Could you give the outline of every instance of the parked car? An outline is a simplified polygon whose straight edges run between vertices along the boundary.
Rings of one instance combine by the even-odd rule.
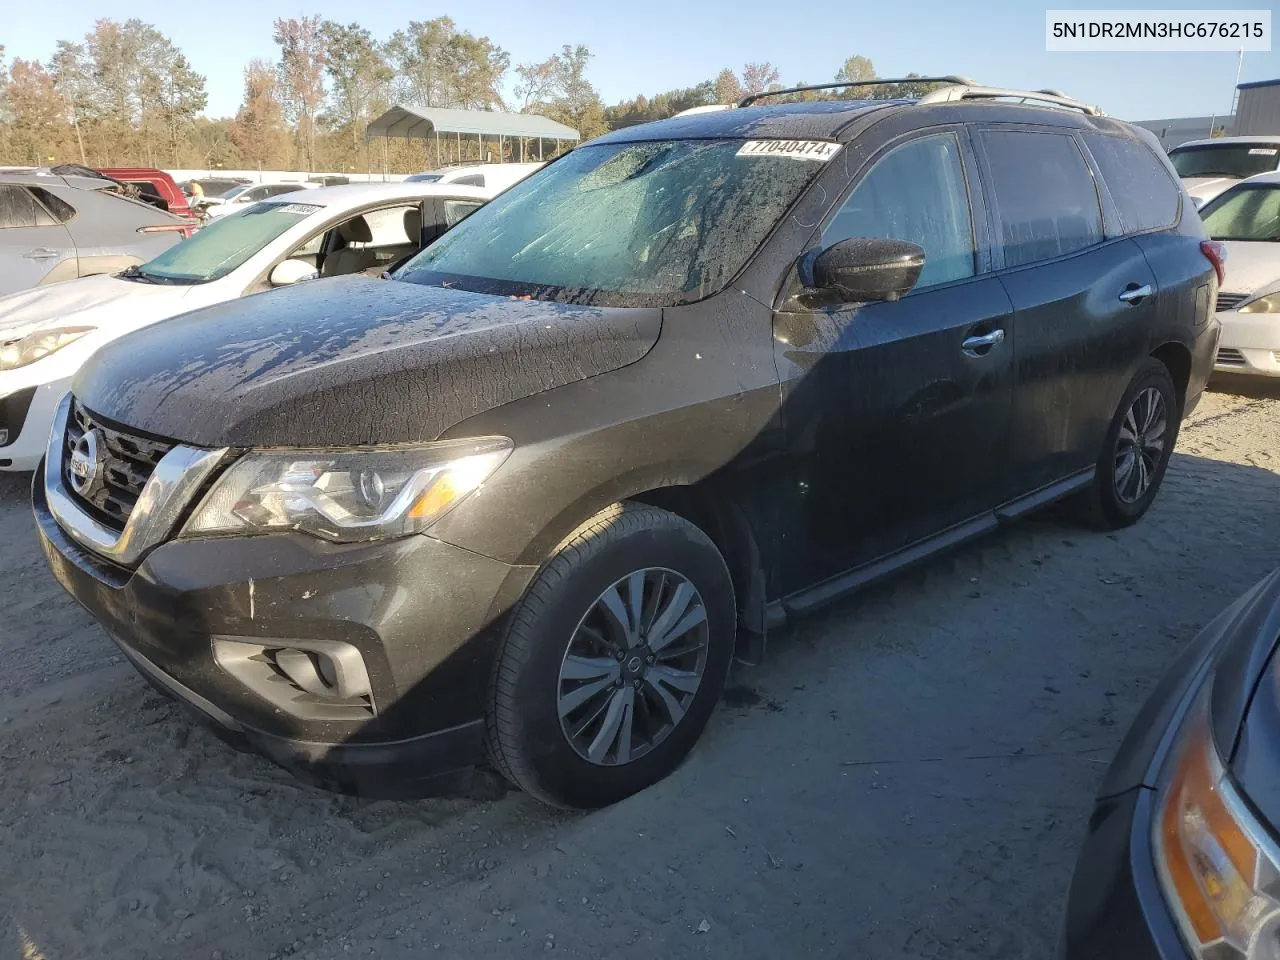
[[[214,221],[188,241],[126,271],[40,288],[0,299],[0,470],[32,471],[42,457],[55,408],[69,388],[72,377],[95,349],[129,332],[190,310],[315,277],[383,271],[405,259],[488,200],[493,191],[476,188],[410,184],[370,184],[311,190],[277,197],[246,208],[242,216]]]
[[[212,199],[220,198],[237,187],[251,185],[251,181],[238,178],[195,178],[179,184],[189,203],[192,197],[192,184],[198,184],[202,191],[202,197]]]
[[[1240,136],[1191,141],[1169,150],[1169,157],[1197,207],[1201,206],[1241,180],[1261,173],[1276,171],[1280,163],[1280,136]]]
[[[1072,880],[1059,955],[1062,960],[1207,960],[1213,958],[1259,960],[1280,955],[1280,849],[1275,838],[1280,831],[1280,663],[1275,656],[1280,633],[1280,574],[1278,570],[1259,583],[1212,621],[1184,651],[1156,687],[1127,734],[1104,779]]]
[[[587,807],[613,802],[666,776],[692,748],[718,701],[732,656],[759,661],[768,630],[926,557],[1069,495],[1098,526],[1134,524],[1157,496],[1183,416],[1196,405],[1213,364],[1220,260],[1152,134],[1053,94],[951,85],[913,101],[846,101],[746,107],[624,128],[577,148],[497,197],[385,279],[331,278],[194,312],[106,344],[81,370],[58,410],[33,506],[53,573],[155,685],[193,706],[226,735],[327,786],[376,795],[444,790],[487,754],[513,782],[551,804]]]
[[[405,178],[406,182],[434,182],[444,184],[470,185],[503,190],[524,179],[543,166],[542,162],[498,163],[464,165],[449,167],[439,170],[413,174]]]
[[[158,169],[142,167],[122,167],[120,168],[102,168],[99,172],[118,181],[130,184],[137,188],[145,202],[178,216],[188,218],[192,216],[193,212],[184,193],[170,174]]]
[[[306,189],[316,189],[315,184],[285,183],[250,184],[238,186],[217,197],[206,197],[196,202],[203,215],[211,218],[245,210],[250,206],[261,201]]]
[[[1247,178],[1207,203],[1200,212],[1210,236],[1225,244],[1231,268],[1226,288],[1218,293],[1215,307],[1223,329],[1214,367],[1217,372],[1280,377],[1280,256],[1280,171]]]
[[[70,279],[115,271],[149,260],[182,239],[192,224],[134,200],[111,193],[110,181],[33,172],[0,174],[0,295]],[[0,322],[5,315],[0,307]]]

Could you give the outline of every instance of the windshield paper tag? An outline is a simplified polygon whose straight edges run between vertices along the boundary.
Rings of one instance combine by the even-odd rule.
[[[1251,155],[1260,155],[1273,156],[1277,154],[1277,149],[1267,148],[1252,148],[1247,152]]]
[[[830,160],[840,148],[840,144],[823,141],[801,140],[752,140],[744,143],[737,153],[737,156],[756,156],[781,157],[822,162]]]
[[[299,203],[294,202],[292,203],[281,203],[271,204],[271,208],[276,212],[291,213],[308,215],[322,208],[318,205]]]

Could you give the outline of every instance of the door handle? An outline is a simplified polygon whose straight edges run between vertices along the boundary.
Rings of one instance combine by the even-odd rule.
[[[27,259],[38,260],[44,260],[56,257],[59,255],[57,251],[47,248],[34,248],[22,256]]]
[[[1128,304],[1135,305],[1153,293],[1152,288],[1148,283],[1140,286],[1131,283],[1126,289],[1119,294],[1119,300]]]
[[[971,356],[978,357],[984,356],[1005,340],[1005,330],[997,329],[986,334],[967,337],[962,343],[962,348],[965,353]]]

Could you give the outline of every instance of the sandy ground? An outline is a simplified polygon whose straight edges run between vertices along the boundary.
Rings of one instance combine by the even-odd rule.
[[[1142,524],[1114,536],[1086,532],[1055,516],[1037,517],[796,625],[773,644],[767,667],[738,673],[726,702],[690,760],[670,780],[614,808],[588,815],[554,814],[519,793],[410,803],[365,802],[308,789],[260,759],[233,752],[144,685],[114,652],[105,634],[61,593],[43,566],[29,518],[24,480],[0,477],[0,655],[0,958],[78,958],[457,957],[837,957],[1042,958],[1051,955],[1071,868],[1096,786],[1127,725],[1166,663],[1217,611],[1280,561],[1280,391],[1224,392],[1210,394],[1187,426],[1160,498]]]

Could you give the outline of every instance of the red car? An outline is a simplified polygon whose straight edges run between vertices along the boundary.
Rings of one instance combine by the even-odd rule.
[[[167,173],[158,169],[142,167],[125,167],[123,168],[101,168],[98,172],[113,179],[132,185],[140,191],[144,201],[181,217],[192,217],[193,213],[186,197],[173,178]]]

